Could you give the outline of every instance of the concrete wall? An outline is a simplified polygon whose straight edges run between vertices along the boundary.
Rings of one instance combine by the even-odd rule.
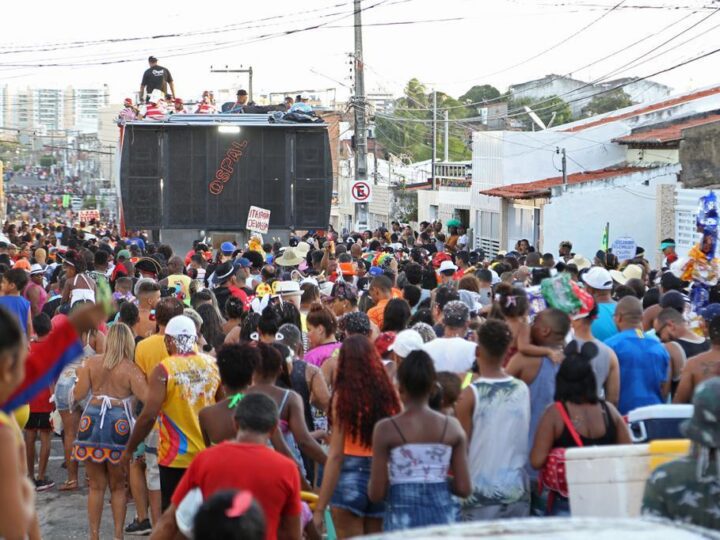
[[[681,181],[685,187],[693,188],[717,184],[720,177],[720,122],[685,129],[683,133],[683,137],[680,144],[680,161],[682,165]]]
[[[659,149],[651,148],[647,149],[627,148],[627,162],[631,164],[636,164],[642,166],[650,163],[655,164],[674,164],[679,162],[679,151],[676,149]]]
[[[634,238],[637,244],[644,247],[650,259],[659,242],[658,230],[654,225],[657,220],[657,206],[658,188],[663,184],[675,185],[679,166],[669,166],[664,168],[639,172],[610,180],[569,186],[565,193],[561,188],[553,192],[551,199],[542,209],[541,226],[542,250],[555,252],[561,240],[570,239],[573,243],[574,251],[591,258],[600,247],[602,232],[606,222],[610,222],[610,243],[618,237],[627,236]]]

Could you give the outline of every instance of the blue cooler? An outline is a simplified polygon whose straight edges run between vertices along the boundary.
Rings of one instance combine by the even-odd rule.
[[[647,443],[652,440],[673,439],[684,439],[680,431],[680,424],[693,416],[693,405],[687,404],[661,404],[638,408],[627,413],[632,442],[637,443]]]

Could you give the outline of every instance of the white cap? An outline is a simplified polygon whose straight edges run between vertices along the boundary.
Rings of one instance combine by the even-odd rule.
[[[450,271],[457,271],[458,267],[451,261],[449,260],[445,260],[443,261],[442,261],[438,270],[439,272]]]
[[[192,319],[184,315],[180,315],[171,319],[165,329],[165,334],[173,337],[186,336],[197,337],[197,332],[195,324]]]
[[[397,334],[393,343],[388,347],[388,351],[392,351],[402,358],[406,358],[411,352],[422,349],[424,342],[420,333],[412,329],[406,329]]]
[[[301,100],[308,100],[310,99],[310,95],[306,92],[302,92],[300,96]]]
[[[613,279],[609,271],[601,267],[591,267],[582,277],[582,280],[589,286],[598,290],[612,290]]]
[[[39,264],[32,264],[31,267],[30,271],[30,275],[43,274],[45,271],[41,265]]]

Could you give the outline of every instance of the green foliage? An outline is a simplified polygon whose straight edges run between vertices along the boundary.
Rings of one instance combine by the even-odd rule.
[[[483,101],[494,100],[498,98],[501,94],[499,90],[491,85],[484,84],[486,85],[475,85],[464,94],[459,97],[458,100],[463,103],[478,103]]]
[[[96,209],[98,203],[97,199],[93,196],[88,196],[90,197],[86,197],[83,201],[82,208],[85,209]]]
[[[620,87],[609,92],[597,95],[583,108],[581,112],[584,117],[596,115],[616,110],[633,105],[633,100]]]
[[[525,129],[530,130],[538,130],[540,129],[533,121],[528,114],[521,114],[522,110],[526,106],[532,109],[543,122],[546,126],[550,127],[550,121],[552,126],[558,126],[572,121],[572,112],[569,104],[557,96],[550,96],[548,97],[535,99],[531,98],[523,98],[510,101],[508,108],[514,119],[523,123]]]
[[[56,159],[54,157],[50,156],[41,156],[39,159],[39,165],[42,167],[49,167],[55,164],[56,163]]]
[[[433,100],[432,91],[416,79],[411,79],[405,87],[404,96],[396,100],[393,116],[409,120],[420,120],[416,122],[385,118],[377,115],[375,122],[377,129],[376,140],[395,156],[406,156],[412,161],[421,161],[430,159],[432,155],[432,125],[428,121],[432,119],[432,110]],[[443,109],[449,109],[449,117],[453,119],[467,117],[466,110],[460,101],[440,91],[437,91],[438,118],[437,123],[437,155],[442,157],[444,152],[443,121]],[[471,153],[465,142],[468,129],[456,123],[450,123],[449,158],[453,160],[463,160],[470,159]]]

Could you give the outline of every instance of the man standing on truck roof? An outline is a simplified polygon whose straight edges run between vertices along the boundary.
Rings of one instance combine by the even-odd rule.
[[[152,94],[153,90],[161,90],[164,95],[167,95],[167,87],[170,86],[170,94],[175,98],[174,80],[170,72],[167,68],[158,65],[157,57],[151,56],[148,59],[149,67],[144,73],[141,83],[140,90],[140,101],[142,102],[147,94],[148,98]]]

